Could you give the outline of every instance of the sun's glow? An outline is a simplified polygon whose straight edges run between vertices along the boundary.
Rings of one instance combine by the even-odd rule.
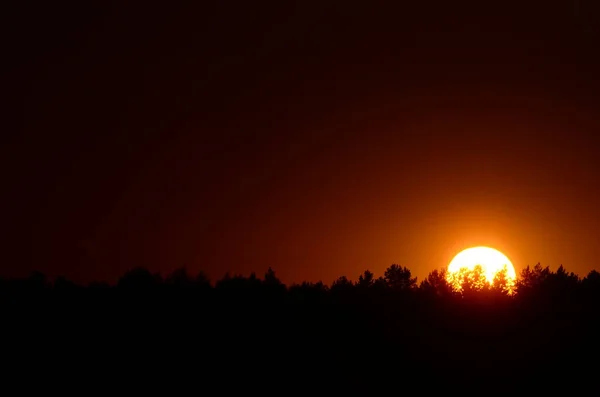
[[[477,266],[481,266],[482,275],[484,279],[480,281],[493,286],[494,280],[499,273],[506,269],[505,279],[507,283],[506,287],[508,291],[512,293],[516,276],[515,268],[509,259],[499,251],[489,247],[480,246],[466,249],[462,251],[454,257],[448,266],[447,273],[447,279],[455,289],[460,290],[466,275],[475,271]]]

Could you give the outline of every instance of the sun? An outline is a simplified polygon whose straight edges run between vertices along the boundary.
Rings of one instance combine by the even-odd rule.
[[[509,258],[499,251],[489,247],[479,246],[466,249],[457,254],[452,260],[448,266],[447,273],[447,279],[451,284],[455,284],[459,282],[459,277],[455,277],[463,271],[473,271],[477,265],[481,266],[485,280],[488,284],[492,284],[496,275],[506,267],[506,279],[510,285],[514,284],[516,277],[515,269]],[[455,287],[459,287],[457,284]]]

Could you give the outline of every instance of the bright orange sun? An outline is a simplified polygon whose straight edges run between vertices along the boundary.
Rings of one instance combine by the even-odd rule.
[[[516,274],[514,266],[508,258],[498,250],[488,247],[480,246],[466,249],[462,251],[454,257],[448,266],[447,273],[447,280],[452,284],[460,283],[458,275],[464,271],[473,271],[477,265],[481,266],[485,280],[488,284],[492,284],[496,275],[506,268],[506,280],[510,285],[514,284],[516,278]],[[454,285],[454,287],[459,287],[459,285]]]

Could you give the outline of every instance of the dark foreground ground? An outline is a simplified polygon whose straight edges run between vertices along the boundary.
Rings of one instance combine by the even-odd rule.
[[[544,300],[503,298],[441,299],[421,296],[415,293],[391,294],[347,294],[277,291],[246,292],[186,290],[169,291],[102,289],[89,288],[5,296],[2,305],[2,357],[5,388],[15,383],[22,392],[39,388],[47,391],[91,394],[102,392],[118,393],[227,394],[240,392],[266,394],[335,393],[352,395],[454,393],[481,395],[529,392],[563,392],[575,395],[593,395],[600,392],[600,320],[597,302],[589,298]]]

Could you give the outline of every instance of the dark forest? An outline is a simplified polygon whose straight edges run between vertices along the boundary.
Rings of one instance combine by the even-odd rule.
[[[491,284],[478,282],[478,268],[465,274],[459,289],[447,283],[444,269],[432,271],[426,279],[419,282],[405,266],[392,265],[378,279],[368,269],[355,280],[342,276],[329,285],[319,282],[284,285],[271,268],[262,276],[226,275],[213,283],[202,273],[193,276],[184,267],[166,275],[155,274],[137,267],[124,274],[114,286],[106,283],[76,284],[64,278],[49,279],[40,272],[23,279],[4,279],[0,291],[6,358],[15,357],[8,367],[22,374],[37,374],[68,379],[69,386],[120,388],[131,387],[135,390],[195,391],[212,395],[244,390],[265,393],[323,392],[368,395],[384,393],[406,394],[436,391],[482,394],[548,390],[598,391],[597,379],[600,320],[600,273],[593,271],[583,278],[560,267],[555,271],[540,265],[523,269],[511,292],[500,275]]]

